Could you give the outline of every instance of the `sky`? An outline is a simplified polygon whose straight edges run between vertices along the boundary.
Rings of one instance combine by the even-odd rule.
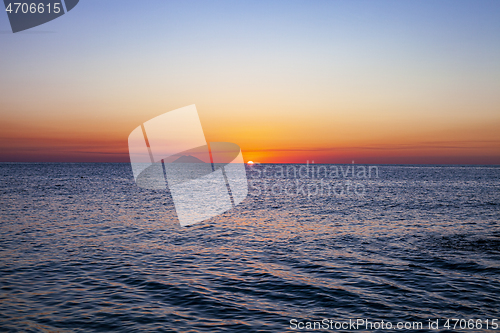
[[[464,0],[322,1],[318,0],[288,1],[164,1],[83,0],[67,14],[35,28],[12,34],[6,12],[0,14],[0,162],[129,162],[127,137],[137,126],[158,115],[192,104],[196,104],[207,142],[233,142],[241,147],[244,159],[264,163],[347,163],[386,164],[500,164],[500,1]]]

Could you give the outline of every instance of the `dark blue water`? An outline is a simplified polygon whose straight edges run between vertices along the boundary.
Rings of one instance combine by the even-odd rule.
[[[327,179],[282,177],[276,164],[262,174],[248,168],[250,191],[246,200],[234,209],[208,221],[185,228],[179,227],[172,201],[167,192],[141,189],[135,185],[129,164],[0,164],[0,331],[63,332],[71,331],[172,332],[291,332],[290,319],[304,322],[330,318],[338,321],[361,318],[395,322],[451,318],[500,320],[500,168],[473,166],[379,166],[379,177],[358,177],[350,175]],[[328,193],[327,183],[337,191]]]

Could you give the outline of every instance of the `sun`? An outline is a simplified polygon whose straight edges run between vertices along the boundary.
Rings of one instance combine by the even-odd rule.
[[[248,165],[252,165],[255,163],[252,161],[248,161],[247,163]]]

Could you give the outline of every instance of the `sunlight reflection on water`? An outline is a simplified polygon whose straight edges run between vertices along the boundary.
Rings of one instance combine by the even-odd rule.
[[[51,331],[143,330],[204,331],[222,330],[247,332],[256,329],[285,332],[291,318],[320,320],[324,318],[346,319],[363,317],[390,320],[423,320],[440,317],[498,317],[497,299],[500,292],[500,258],[499,201],[500,167],[415,167],[381,166],[381,177],[365,181],[367,192],[363,199],[277,195],[268,190],[257,197],[252,190],[240,206],[206,222],[184,228],[180,227],[168,192],[141,189],[135,186],[128,164],[0,164],[2,202],[0,235],[1,327],[8,329]],[[283,179],[248,177],[257,184],[287,182]]]

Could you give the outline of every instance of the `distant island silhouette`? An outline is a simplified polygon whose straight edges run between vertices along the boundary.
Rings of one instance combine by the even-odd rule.
[[[189,155],[183,155],[179,157],[179,158],[172,162],[173,163],[205,163],[205,162],[193,156]]]

